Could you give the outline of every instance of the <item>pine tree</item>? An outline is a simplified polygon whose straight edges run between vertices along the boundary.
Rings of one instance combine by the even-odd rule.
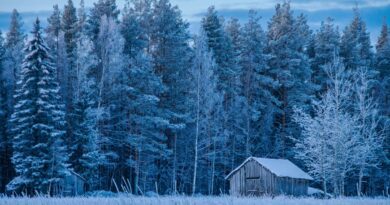
[[[208,39],[208,47],[214,54],[215,59],[218,66],[217,74],[219,79],[218,84],[218,89],[227,92],[224,94],[232,96],[234,92],[234,86],[230,87],[231,83],[234,82],[234,77],[235,72],[231,66],[233,65],[235,60],[233,56],[234,55],[232,47],[232,39],[228,38],[228,37],[224,30],[223,24],[214,7],[209,7],[206,16],[202,20],[202,27],[205,31],[207,35]]]
[[[56,69],[53,65],[49,49],[46,45],[42,37],[40,22],[37,18],[32,33],[32,38],[27,45],[25,49],[26,54],[24,60],[20,78],[15,95],[16,106],[11,119],[13,127],[12,132],[14,135],[13,146],[14,150],[13,154],[12,161],[15,166],[17,175],[7,186],[8,191],[25,191],[29,195],[35,195],[37,190],[38,193],[58,194],[56,187],[62,178],[68,173],[66,164],[67,156],[66,150],[63,145],[64,129],[64,108],[60,98],[59,90],[59,86],[56,79]]]
[[[318,86],[317,91],[317,96],[322,95],[326,90],[330,82],[325,70],[325,66],[330,63],[334,57],[339,55],[340,49],[340,37],[338,31],[335,27],[333,23],[333,19],[327,17],[326,21],[321,22],[321,26],[318,32],[315,36],[314,58],[312,60],[311,64],[313,71],[313,79],[314,83]]]
[[[366,25],[363,21],[360,15],[358,8],[354,8],[354,17],[352,21],[349,25],[344,28],[343,34],[341,38],[340,49],[340,55],[343,59],[343,63],[344,63],[347,70],[356,70],[358,67],[365,66],[369,67],[372,66],[373,54],[371,50],[371,45],[369,33],[366,30]]]
[[[162,117],[159,105],[160,100],[158,96],[165,91],[165,87],[162,82],[161,78],[157,76],[153,69],[151,58],[141,52],[131,60],[130,68],[125,72],[128,79],[127,87],[132,89],[128,92],[121,91],[128,94],[126,97],[125,111],[127,118],[121,123],[128,122],[134,126],[128,130],[127,142],[130,142],[133,152],[127,161],[127,165],[135,170],[134,181],[134,190],[137,190],[137,186],[142,188],[143,191],[155,191],[155,184],[158,180],[159,171],[156,162],[161,159],[161,155],[167,155],[166,136],[160,132],[169,125],[169,121]]]
[[[57,68],[57,74],[60,86],[60,92],[63,98],[65,98],[67,77],[67,59],[66,48],[64,38],[64,33],[61,27],[61,13],[57,5],[53,5],[53,12],[51,16],[47,19],[48,25],[45,30],[46,34],[45,41],[46,39],[47,44],[51,50],[53,54],[54,62]]]
[[[223,135],[219,149],[217,165],[216,173],[216,190],[220,189],[225,190],[225,183],[224,176],[238,164],[236,164],[240,158],[235,157],[241,152],[235,152],[237,144],[237,142],[242,142],[244,136],[242,132],[244,128],[243,126],[242,109],[244,106],[245,101],[240,94],[241,87],[239,78],[241,74],[241,69],[238,63],[240,50],[238,47],[240,35],[237,31],[238,26],[237,22],[232,24],[228,30],[228,33],[224,28],[223,23],[223,19],[219,17],[213,6],[209,7],[207,13],[202,20],[202,28],[204,29],[207,36],[209,49],[213,53],[217,66],[215,74],[218,78],[217,83],[217,87],[218,91],[224,94],[223,101],[223,112],[224,120],[222,129],[224,130]]]
[[[107,18],[111,18],[115,20],[116,21],[118,17],[119,13],[119,11],[117,8],[116,4],[116,0],[100,0],[96,3],[94,3],[94,5],[90,12],[89,17],[87,20],[87,29],[88,37],[89,35],[95,44],[96,50],[99,47],[96,47],[98,43],[96,40],[97,40],[99,32],[100,24],[101,17],[105,15]]]
[[[245,157],[254,156],[261,156],[271,151],[269,148],[271,144],[269,137],[272,133],[273,119],[276,113],[276,107],[278,104],[278,100],[271,91],[277,88],[278,84],[270,75],[270,69],[267,64],[269,56],[265,54],[266,38],[265,34],[259,22],[260,19],[255,11],[250,11],[248,22],[243,26],[242,42],[241,47],[242,47],[240,63],[242,70],[241,78],[242,86],[242,93],[246,100],[245,112],[245,132],[246,136],[245,141]]]
[[[57,4],[53,6],[53,12],[51,16],[47,19],[48,23],[48,25],[45,30],[46,33],[48,37],[47,38],[48,45],[50,45],[51,44],[52,49],[54,48],[58,48],[59,37],[61,29],[61,13],[60,13],[58,5]],[[53,42],[49,42],[51,41],[53,41]]]
[[[299,135],[299,129],[296,124],[291,120],[294,105],[305,110],[309,109],[309,103],[312,98],[313,86],[310,81],[311,77],[311,72],[306,51],[308,45],[308,41],[310,33],[307,26],[305,17],[302,15],[295,19],[288,3],[276,5],[276,13],[272,18],[268,26],[268,39],[267,52],[270,56],[268,64],[271,68],[271,73],[280,85],[274,92],[280,102],[278,109],[280,114],[276,115],[275,124],[274,143],[275,149],[273,155],[285,157],[292,157],[291,149],[292,143],[289,137]]]
[[[242,72],[240,62],[241,47],[242,39],[241,26],[237,19],[233,19],[229,21],[225,27],[226,37],[227,37],[226,46],[226,54],[230,56],[229,66],[232,72],[231,74],[232,78],[227,82],[231,90],[230,97],[226,100],[225,104],[229,106],[226,107],[227,119],[226,126],[229,131],[230,135],[230,155],[229,153],[230,168],[231,170],[244,160],[245,160],[245,141],[245,133],[242,131],[245,130],[245,124],[243,113],[245,113],[244,108],[247,100],[243,97],[241,87],[242,89],[240,78]]]
[[[79,35],[84,34],[86,29],[85,26],[86,28],[87,19],[87,15],[85,9],[85,5],[84,0],[80,0],[80,6],[77,11],[77,17],[78,21],[77,25],[78,29],[77,33],[79,33]]]
[[[138,55],[138,54],[141,50],[146,48],[148,43],[144,38],[145,35],[148,35],[145,28],[143,28],[141,20],[141,14],[137,14],[136,8],[136,4],[132,7],[129,3],[124,7],[121,25],[121,32],[125,40],[125,42],[124,53],[130,57],[131,58],[133,58]]]
[[[159,106],[162,111],[162,118],[169,120],[170,124],[164,132],[167,136],[166,144],[168,147],[168,151],[161,155],[159,167],[158,171],[160,176],[157,183],[159,190],[169,189],[175,193],[178,160],[182,160],[177,156],[181,156],[177,152],[178,140],[178,132],[183,129],[188,118],[187,105],[189,86],[190,53],[189,40],[188,23],[183,20],[181,13],[177,6],[172,6],[168,0],[160,0],[155,2],[152,11],[153,17],[150,32],[150,52],[153,59],[153,66],[157,75],[161,77],[163,84],[166,88],[166,92],[162,93],[158,96],[160,100]]]

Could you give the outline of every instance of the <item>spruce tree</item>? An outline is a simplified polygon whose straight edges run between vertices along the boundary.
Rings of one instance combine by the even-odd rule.
[[[37,193],[58,194],[57,186],[63,177],[68,173],[66,161],[67,155],[63,142],[65,121],[64,120],[64,107],[61,101],[59,90],[59,86],[56,77],[56,67],[53,66],[52,58],[50,54],[50,50],[46,45],[43,39],[39,19],[36,19],[32,33],[32,38],[25,47],[25,57],[14,97],[16,102],[14,112],[11,118],[13,138],[13,154],[12,161],[15,166],[17,175],[7,186],[8,191],[22,191],[29,195],[34,195]]]
[[[4,38],[2,37],[2,33],[0,30],[0,161],[1,165],[0,172],[0,193],[4,193],[6,184],[7,184],[12,176],[13,168],[11,162],[11,155],[12,149],[11,151],[10,137],[8,136],[7,125],[7,118],[9,110],[7,104],[7,90],[6,77],[4,74],[4,65],[6,50],[5,51]]]
[[[78,27],[78,23],[76,9],[73,4],[73,0],[68,0],[68,3],[64,7],[64,11],[62,17],[62,29],[64,33],[64,38],[67,62],[66,67],[66,79],[64,80],[66,83],[64,86],[66,113],[67,129],[66,138],[66,142],[70,151],[71,159],[70,163],[74,166],[74,158],[77,158],[79,156],[74,156],[75,148],[75,137],[73,133],[76,126],[74,118],[76,118],[75,108],[77,87],[78,76],[77,63],[77,49]]]

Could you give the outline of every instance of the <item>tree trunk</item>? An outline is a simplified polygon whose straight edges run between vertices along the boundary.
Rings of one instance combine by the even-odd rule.
[[[192,191],[192,195],[196,194],[195,193],[196,185],[197,164],[198,158],[198,145],[199,131],[199,127],[200,109],[200,69],[198,69],[197,84],[197,106],[196,123],[196,127],[195,140],[194,153],[195,151],[194,162],[194,167],[193,178]]]
[[[359,177],[357,187],[357,194],[360,198],[362,191],[362,184],[363,174],[363,170],[364,169],[360,168],[359,173]]]
[[[212,166],[211,181],[211,194],[215,193],[214,192],[214,184],[215,168],[216,153],[215,140],[214,138],[213,143],[213,153]]]
[[[174,154],[173,159],[174,157],[173,161],[173,165],[172,182],[172,190],[176,195],[176,178],[177,166],[176,168],[177,164],[177,155],[176,157],[177,153],[176,154],[177,150],[177,134],[175,131],[174,136],[174,143],[173,152]]]
[[[327,187],[325,178],[323,176],[323,189],[325,197],[327,196]]]
[[[250,134],[250,119],[249,114],[250,114],[248,110],[250,108],[247,108],[247,117],[246,115],[247,121],[247,128],[246,143],[246,156],[244,157],[250,157],[251,153],[250,152],[249,146]]]

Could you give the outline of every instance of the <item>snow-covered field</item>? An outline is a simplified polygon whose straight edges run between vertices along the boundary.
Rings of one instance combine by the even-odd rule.
[[[98,205],[390,205],[390,198],[344,198],[324,200],[309,198],[289,198],[285,197],[267,198],[246,198],[224,197],[161,197],[157,198],[155,197],[151,198],[143,197],[129,197],[107,198],[42,198],[0,198],[0,205],[91,205],[89,204]]]

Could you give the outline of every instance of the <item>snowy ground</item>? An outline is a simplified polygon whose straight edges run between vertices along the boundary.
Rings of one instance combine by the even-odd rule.
[[[29,198],[0,198],[0,205],[88,205],[92,204],[95,205],[390,205],[390,198],[348,198],[324,200],[308,198],[294,198],[278,197],[273,199],[271,198],[245,198],[223,197],[163,197],[157,198],[135,197],[120,197],[118,198]]]

